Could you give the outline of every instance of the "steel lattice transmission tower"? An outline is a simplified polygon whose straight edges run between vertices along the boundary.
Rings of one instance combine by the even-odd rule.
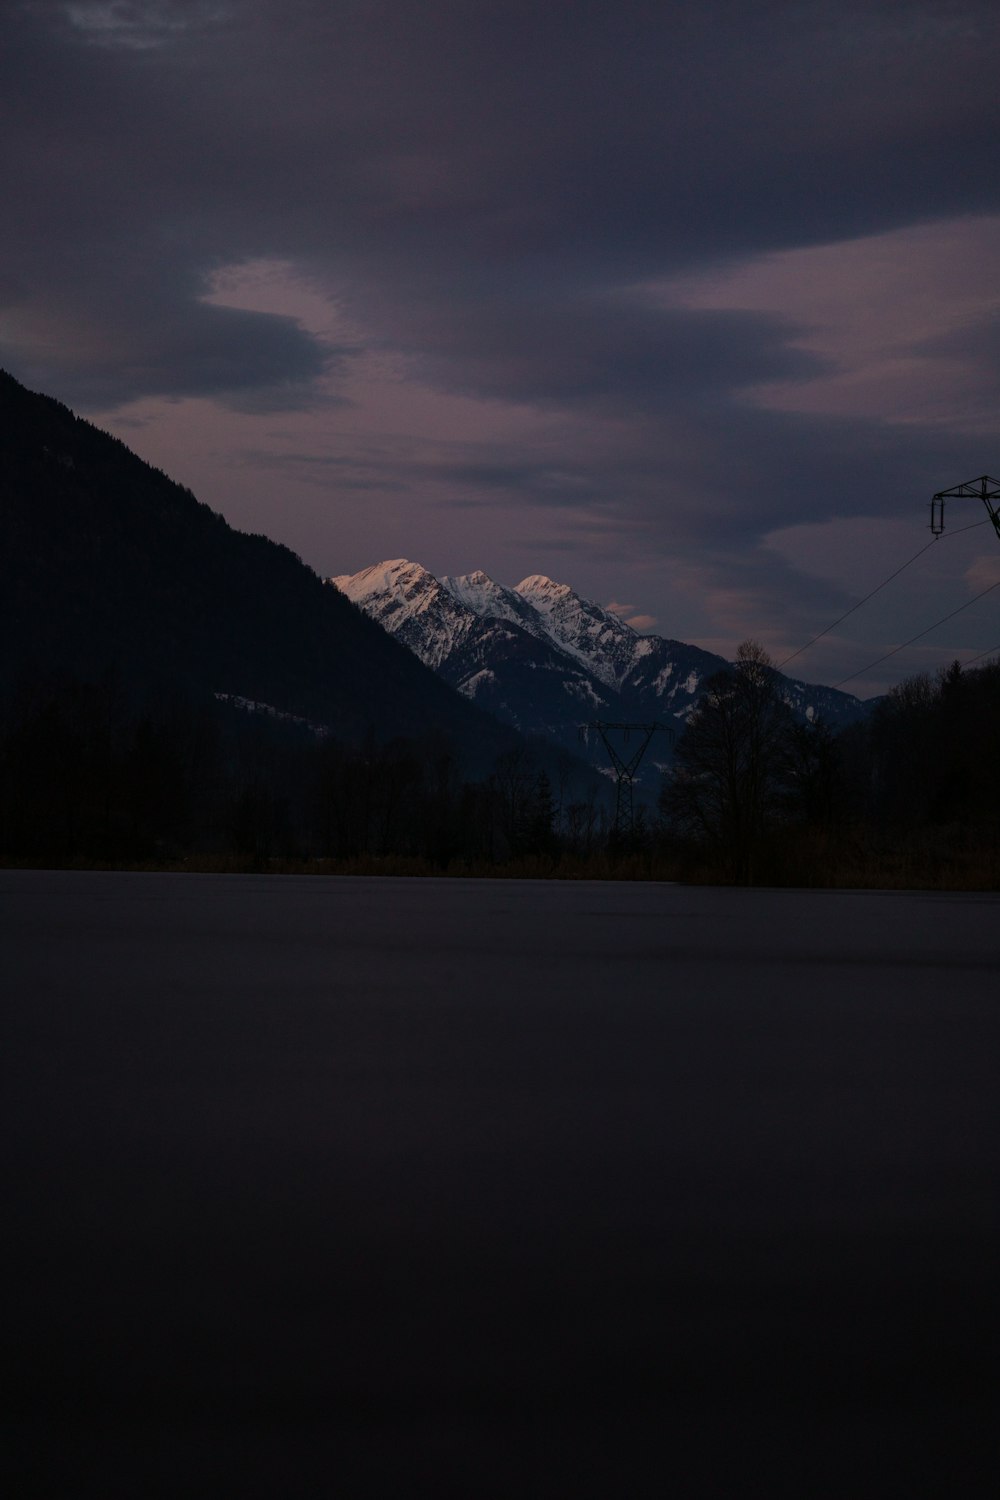
[[[1000,512],[995,502],[1000,501],[1000,482],[984,474],[976,479],[958,485],[935,494],[931,502],[931,519],[930,528],[935,536],[940,536],[944,529],[944,501],[950,498],[980,498],[985,505],[998,537],[1000,537]]]
[[[634,803],[633,790],[636,773],[655,732],[665,732],[673,738],[674,732],[670,727],[655,721],[647,723],[618,723],[606,721],[593,721],[580,729],[584,733],[592,729],[597,730],[610,757],[616,773],[616,801],[613,831],[616,836],[632,834],[634,824]],[[612,737],[616,731],[620,734],[623,747],[628,746],[632,734],[640,736],[638,745],[630,755],[624,748],[620,752]]]

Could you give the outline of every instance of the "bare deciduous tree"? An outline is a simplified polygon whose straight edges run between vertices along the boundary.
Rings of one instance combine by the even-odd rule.
[[[664,786],[660,807],[671,826],[716,850],[725,859],[732,879],[743,882],[752,879],[754,856],[768,819],[779,807],[790,713],[780,694],[777,675],[769,656],[756,641],[741,643],[733,666],[710,679],[678,748],[674,768]]]

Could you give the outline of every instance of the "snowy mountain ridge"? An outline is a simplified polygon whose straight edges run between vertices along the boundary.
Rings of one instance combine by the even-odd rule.
[[[438,579],[419,564],[397,559],[328,580],[463,694],[526,733],[539,734],[577,750],[580,723],[600,718],[620,721],[660,719],[682,726],[701,695],[706,679],[729,665],[722,656],[655,635],[641,635],[614,613],[541,574],[527,576],[514,589],[499,584],[483,571]],[[809,720],[821,715],[835,728],[863,715],[864,707],[849,694],[784,678],[783,693],[796,716]]]
[[[641,636],[621,618],[594,602],[577,595],[568,585],[558,584],[543,575],[531,575],[516,586],[516,593],[543,618],[550,638],[563,650],[588,666],[589,670],[614,689],[620,689],[638,662],[655,651],[658,638]]]
[[[522,597],[518,589],[511,589],[497,583],[480,570],[469,574],[455,577],[443,576],[440,581],[457,602],[464,605],[481,617],[499,619],[518,625],[539,638],[544,638],[547,634],[544,621],[530,602]]]
[[[466,640],[478,616],[421,566],[404,559],[394,559],[365,569],[354,575],[341,575],[328,580],[393,635],[397,635],[425,664],[437,671],[448,656]]]

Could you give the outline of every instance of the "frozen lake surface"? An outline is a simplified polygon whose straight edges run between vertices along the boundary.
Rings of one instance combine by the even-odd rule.
[[[15,1256],[9,1324],[12,1495],[158,1497],[494,1497],[781,1496],[993,1496],[996,1482],[1000,978],[1000,898],[992,895],[751,891],[622,884],[1,872],[6,1152],[12,1160],[4,1239]]]

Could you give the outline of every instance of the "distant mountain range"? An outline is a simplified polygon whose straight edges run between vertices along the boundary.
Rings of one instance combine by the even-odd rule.
[[[664,722],[680,732],[711,676],[729,666],[724,658],[691,645],[654,635],[642,635],[609,610],[542,575],[531,575],[512,589],[497,583],[482,571],[438,579],[417,563],[400,558],[328,580],[463,695],[518,729],[580,751],[580,726],[593,721]],[[798,719],[822,718],[836,730],[866,715],[866,705],[850,694],[781,676],[782,694]],[[607,759],[595,738],[590,758],[599,765]]]

